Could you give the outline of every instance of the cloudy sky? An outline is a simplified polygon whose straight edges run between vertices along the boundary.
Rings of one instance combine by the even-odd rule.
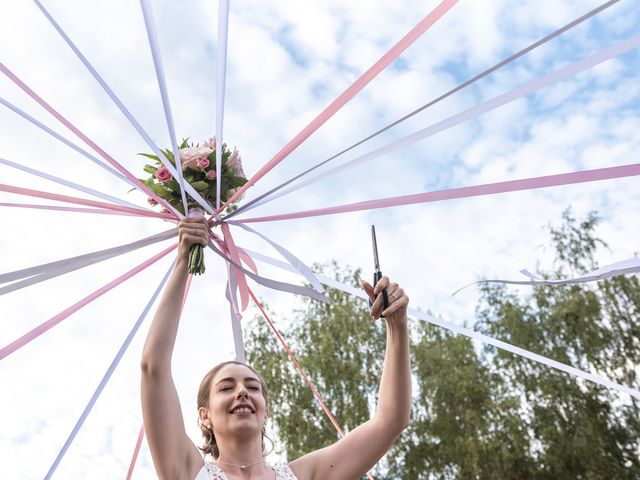
[[[520,268],[551,268],[547,224],[559,222],[562,211],[571,205],[577,217],[596,209],[603,218],[599,232],[611,248],[600,252],[600,264],[631,258],[638,250],[638,179],[629,178],[555,188],[315,218],[255,224],[256,228],[309,264],[333,261],[368,273],[372,268],[369,227],[376,224],[383,271],[406,287],[414,305],[461,325],[472,326],[477,295],[472,288],[452,297],[456,288],[482,277],[517,278]],[[260,207],[245,216],[265,215],[419,192],[634,163],[640,151],[638,52],[633,51],[470,121]],[[437,0],[384,2],[380,1],[270,2],[231,2],[224,140],[240,149],[248,175],[256,171],[437,4]],[[600,4],[591,0],[494,0],[479,2],[463,0],[290,156],[246,194],[248,200],[352,144]],[[43,478],[115,354],[170,265],[169,256],[97,300],[0,363],[0,464],[5,478]],[[142,176],[143,161],[136,153],[150,150],[109,99],[32,2],[5,1],[0,6],[0,61],[134,174]],[[125,0],[73,2],[46,0],[45,5],[160,147],[170,143],[139,4]],[[215,131],[217,3],[210,0],[153,1],[177,135],[203,141]],[[640,10],[634,1],[626,0],[505,68],[342,157],[335,165],[377,148],[639,33]],[[0,207],[0,273],[127,243],[171,227],[160,220]],[[141,423],[139,400],[139,357],[150,319],[146,320],[53,478],[124,478]],[[206,275],[195,279],[185,310],[174,358],[174,372],[189,433],[199,442],[194,397],[199,380],[212,364],[234,357],[224,293],[225,271],[219,258],[209,255]],[[0,343],[4,346],[170,244],[165,242],[1,297]],[[147,198],[127,185],[0,105],[0,157],[65,178],[142,206]],[[76,143],[89,149],[2,75],[0,96]],[[0,164],[0,183],[90,198],[83,194]],[[299,304],[299,299],[251,285],[283,322]],[[239,230],[236,243],[275,257],[273,248]],[[145,445],[133,478],[156,478]],[[275,279],[301,281],[288,273],[260,264],[260,272]],[[48,203],[0,192],[0,203]]]

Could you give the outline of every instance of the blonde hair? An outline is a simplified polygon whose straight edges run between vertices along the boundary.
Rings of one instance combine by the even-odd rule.
[[[268,398],[268,392],[267,387],[262,377],[253,367],[238,361],[227,361],[217,365],[207,372],[200,384],[197,397],[197,408],[209,408],[211,385],[213,380],[216,375],[223,367],[233,364],[244,366],[251,370],[258,378],[261,384],[261,390],[267,409],[269,405]],[[216,440],[215,435],[212,428],[201,422],[198,423],[204,439],[204,445],[198,448],[206,455],[209,454],[215,459],[219,458],[220,452]],[[266,435],[263,427],[262,436],[263,452],[264,454],[264,438],[270,439]]]

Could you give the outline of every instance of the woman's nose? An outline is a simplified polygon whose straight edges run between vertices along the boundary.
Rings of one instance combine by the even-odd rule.
[[[245,397],[243,398],[248,398],[248,393],[244,385],[240,384],[239,383],[236,394],[236,398],[240,398]]]

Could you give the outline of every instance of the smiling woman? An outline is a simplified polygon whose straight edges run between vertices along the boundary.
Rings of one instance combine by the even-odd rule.
[[[206,245],[210,226],[204,218],[186,218],[179,226],[179,250],[177,262],[149,331],[142,356],[142,409],[149,446],[159,478],[175,480],[232,480],[236,479],[267,480],[338,480],[359,479],[386,453],[409,422],[411,389],[407,321],[408,298],[400,287],[384,276],[374,287],[366,282],[362,284],[372,302],[371,315],[373,319],[384,318],[387,328],[387,346],[376,411],[371,419],[348,433],[336,443],[293,460],[290,464],[272,468],[265,461],[265,426],[269,413],[267,386],[258,373],[250,366],[234,361],[219,364],[204,376],[198,392],[198,417],[205,444],[199,450],[186,434],[178,396],[171,372],[171,360],[182,309],[182,304],[188,276],[187,264],[190,248],[196,244]],[[383,307],[383,292],[386,287],[389,305]]]
[[[238,416],[251,415],[262,421],[262,453],[264,453],[265,424],[268,412],[268,396],[267,387],[260,375],[251,367],[239,362],[231,361],[221,363],[210,370],[203,379],[199,387],[197,401],[199,416],[199,423],[205,442],[204,446],[200,449],[205,455],[209,454],[221,463],[218,443],[222,433],[219,428],[217,439],[213,429],[213,421],[216,407],[225,409],[223,415],[230,414]],[[244,401],[236,401],[239,396],[246,397]],[[225,401],[230,402],[230,406],[219,405]]]

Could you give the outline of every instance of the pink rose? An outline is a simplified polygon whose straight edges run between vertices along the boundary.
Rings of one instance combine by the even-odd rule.
[[[212,180],[216,178],[217,175],[215,170],[211,170],[205,173],[207,174],[205,175],[208,180]]]
[[[246,177],[242,167],[241,159],[238,152],[235,147],[233,152],[230,156],[227,161],[227,165],[232,171],[236,176],[247,178]]]
[[[195,147],[189,147],[180,149],[179,153],[181,162],[184,168],[197,168],[197,160],[202,157],[208,157],[213,151],[213,149],[206,145]]]
[[[159,182],[163,183],[167,183],[172,180],[172,176],[169,170],[164,166],[161,166],[155,173],[155,177]]]
[[[201,169],[203,170],[207,167],[208,167],[210,162],[209,161],[206,157],[198,157],[196,160],[196,166]]]

